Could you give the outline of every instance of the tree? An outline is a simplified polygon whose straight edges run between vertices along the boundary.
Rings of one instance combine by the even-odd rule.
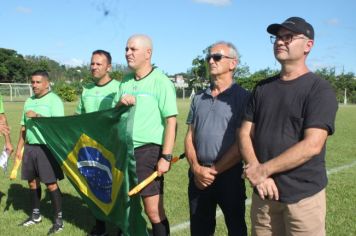
[[[260,70],[259,70],[247,77],[237,78],[237,82],[244,88],[250,91],[252,91],[258,82],[262,80],[273,76],[279,73],[279,71],[277,70],[273,70],[269,68],[264,69]]]
[[[112,67],[112,73],[111,71],[110,75],[112,79],[117,79],[115,80],[121,81],[126,74],[129,73],[130,69],[126,66],[121,64],[114,64]]]
[[[206,61],[202,56],[199,56],[194,59],[193,58],[192,64],[192,68],[191,70],[192,74],[195,78],[199,78],[202,80],[206,80],[209,78],[208,65]]]
[[[51,81],[55,82],[63,79],[64,75],[66,72],[66,67],[62,66],[57,62],[47,57],[43,56],[25,56],[25,58],[27,66],[27,74],[28,76],[37,70],[45,70],[49,73],[51,80]]]
[[[22,55],[18,54],[15,50],[0,48],[0,81],[5,82],[22,82],[26,80],[26,64],[24,59]]]
[[[206,61],[204,56],[200,55],[197,56],[197,57],[192,60],[192,66],[187,72],[188,75],[190,75],[186,77],[189,78],[188,85],[190,88],[194,88],[198,90],[204,88],[208,85],[210,80],[209,75],[209,69],[207,61]],[[208,52],[209,48],[208,46],[207,48],[203,50],[203,55],[204,55]]]
[[[124,72],[122,71],[114,71],[110,73],[110,77],[113,79],[120,81],[122,80],[124,76]]]
[[[234,75],[235,80],[244,78],[248,78],[250,75],[249,65],[248,67],[246,64],[242,64],[240,63],[237,67],[235,72]]]
[[[322,69],[318,69],[315,73],[319,75],[322,78],[330,82],[330,83],[335,90],[336,95],[338,102],[343,103],[344,99],[345,91],[346,88],[346,95],[348,98],[348,102],[352,103],[356,103],[356,82],[354,73],[343,73],[339,75],[336,75],[335,70],[335,68],[320,68]]]
[[[336,83],[336,93],[338,101],[341,103],[344,101],[344,92],[346,88],[346,94],[348,98],[348,102],[351,103],[356,103],[356,83],[355,76],[354,74],[350,72],[350,73],[338,75],[336,78],[335,85]]]

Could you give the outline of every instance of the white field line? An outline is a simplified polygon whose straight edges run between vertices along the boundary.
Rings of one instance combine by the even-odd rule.
[[[348,169],[356,165],[356,161],[354,161],[349,164],[333,168],[327,171],[327,175],[333,174],[337,173],[346,169]],[[170,233],[174,233],[185,229],[188,229],[190,225],[190,221],[185,221],[185,222],[172,226],[170,230],[172,232]],[[216,213],[216,217],[218,217],[222,216],[222,212],[221,209],[217,209]],[[251,199],[247,199],[246,202],[246,206],[250,205],[251,203]]]
[[[328,175],[332,174],[337,173],[343,170],[348,169],[356,165],[356,161],[355,161],[353,162],[352,162],[349,164],[333,168],[327,171],[327,175]]]

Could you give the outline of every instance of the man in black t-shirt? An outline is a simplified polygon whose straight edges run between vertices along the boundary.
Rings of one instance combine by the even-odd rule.
[[[241,152],[246,163],[244,175],[255,188],[253,196],[251,209],[252,235],[325,235],[325,217],[326,213],[325,194],[325,188],[327,184],[327,178],[325,166],[325,145],[328,135],[334,134],[334,124],[336,112],[338,107],[335,94],[329,83],[310,72],[305,63],[307,57],[314,43],[314,31],[312,26],[303,19],[298,17],[292,17],[280,24],[272,24],[266,29],[271,35],[271,40],[274,45],[274,55],[281,65],[281,70],[280,74],[262,81],[256,86],[247,107],[239,136]]]

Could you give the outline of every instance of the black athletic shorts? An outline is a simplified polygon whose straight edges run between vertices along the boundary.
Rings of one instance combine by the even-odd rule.
[[[160,145],[152,144],[148,144],[143,146],[139,147],[134,150],[134,154],[136,161],[136,172],[138,179],[138,183],[142,182],[145,178],[149,177],[156,169],[156,166],[160,158],[162,149]],[[159,194],[163,194],[164,180],[163,176],[156,178],[153,182],[146,186],[139,194],[142,196],[151,196]]]
[[[50,151],[46,145],[29,144],[25,144],[23,157],[22,164],[22,179],[25,180],[31,181],[36,178],[39,178],[42,183],[48,184],[53,183],[64,178],[64,176],[59,164],[55,159]]]

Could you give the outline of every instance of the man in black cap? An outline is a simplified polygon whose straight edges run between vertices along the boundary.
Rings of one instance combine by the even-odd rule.
[[[271,35],[271,41],[274,46],[274,55],[281,65],[281,70],[279,74],[260,82],[254,90],[246,110],[239,136],[241,152],[246,163],[244,174],[254,188],[251,207],[252,235],[292,235],[296,236],[307,235],[325,235],[325,217],[326,213],[325,190],[327,183],[327,178],[325,166],[325,145],[328,135],[333,135],[335,117],[338,106],[335,94],[330,84],[310,71],[306,65],[306,59],[314,44],[314,31],[312,26],[302,18],[292,17],[280,24],[272,24],[266,29]]]

